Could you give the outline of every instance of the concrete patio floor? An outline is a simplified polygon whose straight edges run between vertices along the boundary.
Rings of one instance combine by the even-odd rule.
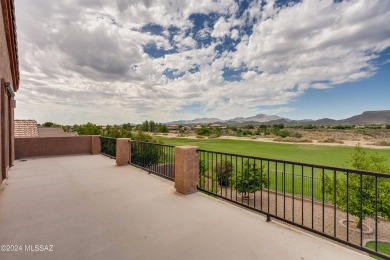
[[[173,183],[130,166],[117,167],[114,160],[98,155],[80,155],[40,158],[30,158],[23,162],[17,161],[11,170],[8,185],[2,186],[0,193],[0,245],[21,245],[24,250],[17,252],[8,252],[0,251],[0,259],[190,259],[355,259],[372,259],[365,255],[320,238],[310,235],[275,222],[265,223],[265,217],[200,193],[184,196],[175,192]],[[26,252],[24,245],[53,245],[53,252]]]

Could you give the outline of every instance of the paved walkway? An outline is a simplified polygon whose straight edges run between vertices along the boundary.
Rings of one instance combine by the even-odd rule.
[[[370,259],[369,257],[320,238],[284,226],[274,222],[266,223],[264,217],[200,193],[185,196],[175,193],[173,183],[130,166],[117,167],[114,160],[98,155],[81,155],[44,158],[33,158],[23,162],[17,161],[11,170],[8,185],[2,187],[0,193],[0,245],[22,245],[22,252],[0,252],[0,259],[189,259],[333,259]],[[36,245],[53,245],[52,252],[31,251]]]

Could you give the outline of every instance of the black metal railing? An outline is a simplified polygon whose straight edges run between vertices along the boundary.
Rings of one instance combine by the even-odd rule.
[[[155,143],[151,143],[139,141],[131,141],[131,159],[130,164],[146,170],[151,173],[161,176],[170,180],[174,180],[175,175],[174,168],[174,146],[164,145]]]
[[[101,154],[102,154],[111,158],[116,158],[116,138],[100,136],[101,148]]]
[[[199,180],[198,189],[209,194],[219,197],[266,215],[268,222],[272,218],[286,222],[312,232],[377,256],[389,258],[378,250],[381,241],[390,241],[390,223],[386,220],[390,219],[390,175],[386,174],[287,161],[202,150],[198,150],[199,154]],[[373,244],[370,249],[365,245],[369,241]]]

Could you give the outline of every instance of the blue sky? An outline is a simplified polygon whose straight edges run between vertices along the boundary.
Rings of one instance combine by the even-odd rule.
[[[299,119],[302,119],[301,115],[304,114],[308,118],[326,118],[343,119],[358,114],[365,111],[388,110],[390,109],[390,63],[387,63],[380,66],[377,73],[372,77],[360,81],[342,84],[327,90],[309,90],[290,104],[295,108],[295,110],[284,114],[288,117]]]
[[[331,0],[282,1],[266,0],[197,0],[153,1],[149,0],[117,1],[90,0],[51,1],[39,0],[35,1],[17,0],[16,5],[21,75],[21,82],[16,113],[17,119],[35,119],[40,122],[51,121],[67,124],[82,123],[90,121],[99,124],[132,122],[137,123],[147,119],[161,122],[202,117],[213,117],[228,119],[239,116],[252,116],[260,113],[273,114],[294,119],[345,118],[370,110],[390,109],[387,100],[390,95],[390,1],[366,0],[335,1]]]
[[[332,88],[325,90],[310,89],[301,96],[291,102],[291,106],[294,107],[294,111],[283,113],[284,116],[295,119],[305,119],[301,117],[306,114],[305,118],[314,119],[326,118],[341,119],[359,114],[365,111],[390,110],[390,61],[390,49],[387,48],[376,61],[378,64],[377,72],[371,77],[357,81],[337,85]]]

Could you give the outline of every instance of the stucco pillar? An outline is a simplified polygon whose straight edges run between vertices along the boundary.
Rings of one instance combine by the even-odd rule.
[[[175,156],[175,187],[176,191],[180,193],[185,195],[193,193],[197,191],[197,187],[199,175],[199,160],[197,151],[199,147],[193,146],[178,146],[174,148]]]
[[[116,162],[118,166],[128,165],[130,158],[130,139],[128,138],[117,138],[116,141]]]
[[[91,154],[96,155],[94,154],[99,154],[101,150],[101,146],[100,137],[99,135],[92,135],[91,138],[92,145],[91,146]]]

